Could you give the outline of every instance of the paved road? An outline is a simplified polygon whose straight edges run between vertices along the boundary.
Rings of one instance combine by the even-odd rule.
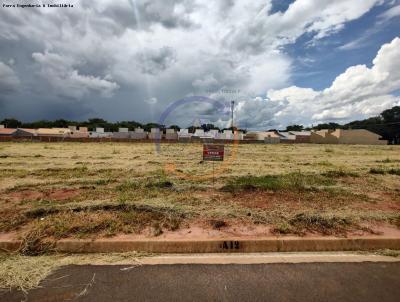
[[[270,301],[341,301],[380,301],[400,301],[400,262],[388,263],[379,262],[375,263],[331,263],[220,265],[191,264],[187,265],[146,265],[134,267],[120,266],[70,266],[62,268],[42,282],[43,287],[29,292],[27,301],[112,301]],[[20,301],[25,298],[21,292],[14,291],[0,294],[0,301]]]

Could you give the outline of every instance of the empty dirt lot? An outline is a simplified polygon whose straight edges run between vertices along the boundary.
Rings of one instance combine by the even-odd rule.
[[[42,238],[53,240],[69,237],[87,238],[105,236],[172,237],[218,236],[225,234],[241,236],[278,236],[293,235],[304,236],[321,235],[346,236],[398,232],[400,227],[400,146],[289,145],[226,145],[226,161],[220,163],[202,162],[202,144],[161,144],[159,151],[153,143],[0,143],[0,233],[8,233],[25,240],[25,251],[28,255],[47,248]]]

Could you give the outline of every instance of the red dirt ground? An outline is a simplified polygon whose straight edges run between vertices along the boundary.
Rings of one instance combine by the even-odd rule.
[[[300,237],[292,234],[286,235],[277,235],[272,233],[270,226],[260,225],[254,225],[243,222],[231,221],[226,220],[227,226],[219,229],[215,229],[210,225],[208,221],[196,221],[186,226],[174,231],[169,231],[165,230],[160,236],[154,236],[153,229],[149,228],[138,234],[121,234],[111,237],[99,237],[96,239],[117,240],[115,241],[126,240],[142,240],[146,239],[155,240],[197,240],[220,239],[232,238],[243,239],[252,239],[279,238],[283,237],[288,238],[315,238],[319,237],[330,238],[339,238],[343,236],[323,236],[317,233],[308,233]],[[378,238],[384,236],[394,238],[400,238],[400,230],[392,225],[381,223],[369,227],[373,229],[374,233],[359,230],[347,233],[346,238],[364,237],[373,238]],[[0,233],[0,241],[6,241],[17,240],[26,230],[21,229],[17,232],[5,233]]]
[[[17,202],[23,201],[34,200],[48,199],[61,201],[73,198],[79,195],[81,190],[77,189],[69,189],[65,188],[63,189],[55,189],[48,191],[43,192],[32,190],[25,190],[17,192],[13,192],[8,194],[6,194],[5,198]]]
[[[186,228],[182,228],[176,231],[166,231],[159,236],[155,237],[152,235],[151,231],[140,234],[122,234],[106,239],[117,240],[138,240],[142,239],[161,240],[200,240],[233,238],[242,239],[252,239],[275,238],[285,237],[286,238],[315,238],[319,237],[330,238],[338,238],[338,236],[323,236],[320,234],[309,233],[301,237],[294,235],[282,235],[278,236],[270,232],[270,228],[267,226],[258,225],[258,226],[242,224],[242,225],[229,226],[216,230],[209,227],[205,228],[201,223],[197,224],[193,224]],[[346,238],[365,237],[378,238],[383,236],[400,238],[400,230],[390,225],[382,225],[373,227],[376,234],[372,234],[369,232],[362,232],[360,231],[347,234]]]

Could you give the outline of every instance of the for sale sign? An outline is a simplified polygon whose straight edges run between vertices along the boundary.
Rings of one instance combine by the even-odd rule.
[[[210,144],[204,144],[203,147],[203,160],[206,161],[223,161],[224,159],[224,145]]]

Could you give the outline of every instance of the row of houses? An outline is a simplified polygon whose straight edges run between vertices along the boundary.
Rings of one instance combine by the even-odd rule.
[[[293,131],[283,132],[279,131],[261,132],[250,132],[245,135],[245,139],[264,140],[264,142],[272,144],[277,143],[301,143],[324,144],[353,144],[376,145],[387,145],[389,141],[383,139],[380,135],[364,129],[354,129],[348,130],[340,129],[332,130],[324,129],[326,130],[312,131]]]
[[[188,129],[181,129],[177,131],[174,129],[167,129],[164,131],[157,128],[152,128],[150,132],[145,131],[141,128],[137,128],[131,131],[127,128],[119,128],[117,132],[109,132],[102,128],[97,128],[90,132],[87,127],[79,127],[71,126],[67,128],[42,128],[36,129],[16,128],[18,129],[5,128],[0,126],[0,136],[21,137],[48,137],[71,138],[105,138],[128,139],[148,139],[153,140],[157,139],[176,140],[206,139],[237,140],[243,140],[243,133],[238,131],[235,135],[232,131],[226,130],[220,132],[217,130],[204,131],[203,129],[196,129],[194,133],[190,133]]]
[[[174,129],[167,129],[164,131],[157,128],[152,128],[150,132],[146,132],[141,128],[137,128],[131,131],[127,128],[119,128],[118,132],[108,132],[103,128],[97,128],[92,131],[85,127],[81,127],[71,126],[67,128],[50,128],[28,129],[24,128],[10,129],[0,125],[0,136],[19,137],[33,137],[78,138],[109,138],[120,139],[143,140],[168,140],[172,141],[221,140],[233,140],[264,143],[270,144],[289,143],[339,144],[355,144],[378,145],[384,145],[388,143],[378,135],[365,129],[347,130],[340,129],[332,130],[308,131],[252,131],[245,133],[238,131],[225,130],[221,132],[217,130],[204,131],[203,129],[196,129],[194,133],[189,132],[189,129],[181,129],[177,131]]]

